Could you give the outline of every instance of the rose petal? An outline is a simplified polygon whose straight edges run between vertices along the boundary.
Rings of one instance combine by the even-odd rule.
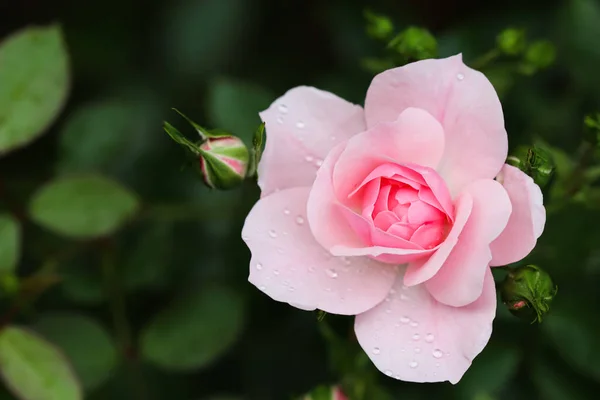
[[[437,302],[422,285],[407,288],[402,285],[403,278],[400,274],[388,298],[374,308],[356,317],[355,330],[358,341],[378,369],[387,375],[404,381],[419,382],[434,382],[449,381],[454,384],[458,382],[473,360],[487,344],[492,330],[492,324],[496,311],[496,298],[494,281],[489,267],[485,273],[483,294],[474,302],[465,307],[451,307]]]
[[[313,88],[301,86],[290,90],[259,115],[266,124],[267,137],[265,149],[258,167],[258,181],[263,197],[277,190],[295,187],[310,186],[313,182],[319,165],[333,147],[365,129],[364,115],[362,107],[350,103],[330,93]]]
[[[247,218],[241,235],[252,252],[249,281],[275,300],[289,303],[303,309],[318,309],[337,314],[352,315],[368,310],[384,299],[395,279],[396,267],[379,263],[366,257],[359,257],[348,260],[332,256],[315,241],[305,218],[309,188],[294,188],[281,191],[263,198],[254,206]]]
[[[448,305],[458,307],[466,305],[474,301],[480,296],[483,286],[485,272],[488,268],[491,258],[490,243],[499,236],[506,226],[510,216],[512,207],[507,193],[499,182],[492,180],[480,180],[474,182],[464,189],[473,197],[473,206],[471,214],[464,228],[459,236],[458,241],[440,269],[432,278],[425,282],[425,286],[436,300]]]
[[[336,165],[334,173],[334,185],[339,198],[348,194],[358,187],[360,182],[378,166],[384,163],[412,163],[435,168],[438,164],[444,150],[444,133],[439,123],[425,111],[413,108],[409,108],[395,117],[393,121],[373,126],[369,130],[354,137],[350,140],[344,152]]]
[[[448,235],[444,241],[430,257],[410,263],[404,277],[404,284],[407,286],[412,286],[420,284],[431,278],[438,272],[456,244],[461,233],[471,213],[473,205],[473,198],[468,192],[462,194],[457,200],[455,221]]]
[[[425,110],[441,123],[445,136],[445,152],[437,169],[445,179],[452,195],[460,193],[462,188],[477,179],[495,177],[502,167],[507,156],[508,144],[501,104],[493,87],[487,78],[481,73],[470,68],[463,64],[461,54],[450,58],[423,60],[385,71],[374,78],[368,91],[365,102],[365,115],[368,127],[372,128],[381,123],[394,121],[404,110],[414,107]]]
[[[529,254],[536,244],[537,240],[543,231],[547,214],[543,205],[543,195],[538,185],[534,183],[533,179],[518,169],[506,164],[499,176],[499,180],[506,190],[512,204],[512,213],[505,229],[496,240],[491,243],[492,259],[490,265],[494,266],[505,265],[519,261]]]

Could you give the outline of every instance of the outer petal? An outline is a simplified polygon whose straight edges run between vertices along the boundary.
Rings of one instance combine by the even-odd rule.
[[[493,86],[483,74],[468,67],[463,64],[461,54],[445,59],[420,61],[383,72],[375,77],[368,91],[365,103],[365,114],[368,127],[372,127],[381,122],[394,121],[406,108],[415,107],[426,110],[440,122],[445,132],[445,152],[438,170],[446,180],[451,191],[455,196],[467,184],[477,179],[495,177],[502,167],[507,155],[508,145],[501,105]]]
[[[448,305],[457,307],[464,306],[474,301],[480,296],[483,289],[484,276],[492,256],[489,245],[505,228],[511,213],[511,204],[505,189],[495,180],[479,180],[469,185],[465,190],[473,199],[473,206],[471,214],[456,244],[436,275],[426,282],[425,285],[434,298],[438,301]]]
[[[387,375],[404,381],[421,382],[438,382],[443,381],[458,382],[473,360],[487,344],[492,331],[492,324],[496,310],[496,298],[494,281],[489,267],[485,273],[484,288],[482,294],[475,302],[463,307],[451,307],[437,302],[422,285],[408,288],[402,285],[403,277],[399,276],[388,298],[373,309],[357,316],[355,323],[355,331],[359,342],[378,369]]]
[[[338,196],[346,196],[354,190],[377,166],[390,161],[402,164],[415,164],[434,168],[438,165],[444,151],[444,132],[439,122],[424,110],[409,108],[393,119],[394,122],[384,123],[372,127],[367,131],[353,137],[349,142],[335,167],[334,176],[334,185]]]
[[[502,233],[490,246],[492,253],[492,260],[489,265],[495,266],[504,265],[519,261],[529,254],[535,246],[537,240],[543,231],[547,214],[543,205],[543,195],[538,185],[534,183],[533,179],[518,169],[506,164],[498,177],[498,181],[502,183],[510,198],[513,210],[506,228]]]
[[[364,112],[360,106],[354,105],[330,93],[310,87],[299,87],[289,90],[285,95],[278,99],[265,111],[259,114],[266,125],[267,135],[265,150],[258,168],[259,178],[258,183],[262,190],[262,195],[266,196],[274,191],[288,188],[312,185],[316,172],[322,161],[334,146],[365,130]]]
[[[463,194],[457,199],[456,216],[454,224],[445,240],[433,254],[428,258],[410,263],[404,277],[404,284],[408,286],[412,286],[423,283],[434,276],[440,269],[457,243],[466,223],[470,216],[473,206],[473,199],[469,192]]]
[[[365,257],[357,257],[350,260],[339,257],[334,257],[316,242],[305,219],[309,188],[295,188],[278,192],[263,198],[254,206],[247,218],[242,232],[242,236],[252,253],[249,281],[277,301],[287,302],[301,309],[318,309],[337,314],[353,315],[368,310],[384,299],[393,283],[397,272],[396,267],[382,264]]]

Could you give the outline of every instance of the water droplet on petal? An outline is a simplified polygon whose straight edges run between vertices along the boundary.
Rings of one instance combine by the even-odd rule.
[[[304,218],[301,216],[297,216],[296,218],[296,222],[298,225],[302,225],[304,222]]]
[[[278,107],[279,111],[284,114],[288,112],[288,107],[284,104],[280,104]]]
[[[276,238],[277,236],[277,234],[275,230],[269,230],[269,236],[272,238]]]
[[[335,141],[336,140],[336,136],[331,136],[330,139],[331,141]]]
[[[376,355],[380,354],[380,349],[378,347],[374,347],[372,352],[374,352],[372,353]]]
[[[409,297],[403,294],[401,294],[400,297],[400,299],[404,301],[409,300]]]
[[[279,275],[280,274],[279,270],[275,269],[273,271],[274,276],[275,275]]]
[[[409,364],[409,367],[415,369],[413,368],[417,368],[419,364],[418,363],[418,362],[413,360],[413,362],[412,360]]]
[[[432,354],[434,358],[438,358],[438,359],[442,357],[443,356],[443,352],[441,350],[437,349],[436,349],[434,350],[433,350]]]
[[[425,336],[425,341],[429,343],[432,343],[433,342],[435,338],[433,334],[429,333]]]
[[[338,276],[338,272],[333,269],[329,268],[331,269],[326,269],[326,274],[331,278],[337,278]]]
[[[315,267],[314,266],[310,266],[309,268],[308,266],[308,271],[312,273],[315,271]]]
[[[256,265],[256,269],[258,270],[262,270],[263,269],[263,265],[261,263],[257,263]]]
[[[418,327],[419,324],[417,323],[419,322],[413,321],[411,323],[410,321],[410,326],[413,327]]]
[[[415,333],[412,337],[413,340],[415,341],[419,341],[420,339],[420,335],[417,333]]]
[[[295,289],[293,286],[290,286],[288,289],[288,291],[292,292],[296,290]]]
[[[266,288],[264,285],[260,285],[262,286],[259,286],[259,290],[263,291],[267,289]]]
[[[390,370],[385,370],[384,372],[386,375],[391,377],[393,374],[394,373]]]
[[[440,363],[438,362],[436,363],[435,364],[436,367],[440,367]]]
[[[414,350],[414,352],[418,354],[419,353],[421,352],[421,348],[417,347],[415,347]]]
[[[457,80],[461,81],[465,78],[464,74],[460,73],[459,72],[456,76]]]
[[[326,290],[324,291],[331,292],[331,288],[329,287],[328,287],[324,289]]]
[[[315,163],[317,165],[315,166],[321,167],[323,163],[323,160],[319,159],[317,159]]]
[[[405,316],[404,316],[400,318],[400,322],[403,322],[401,323],[406,324],[410,322],[410,318],[409,318]]]
[[[277,117],[277,121],[279,124],[283,124],[283,119],[280,115],[280,117]]]
[[[314,157],[309,155],[307,155],[306,157],[305,155],[305,159],[307,162],[311,162],[314,161]]]
[[[296,127],[300,129],[303,129],[305,127],[305,123],[303,121],[299,121],[296,123]]]
[[[285,210],[283,211],[285,215],[289,215],[291,213],[289,209],[285,208],[287,209],[283,209]]]

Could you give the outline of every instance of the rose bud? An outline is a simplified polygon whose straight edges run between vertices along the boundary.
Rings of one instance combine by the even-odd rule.
[[[325,386],[321,386],[316,389],[302,398],[301,400],[348,400],[348,397],[344,394],[339,386],[333,386],[329,387]]]
[[[554,163],[552,157],[549,152],[542,148],[537,146],[530,148],[524,146],[520,146],[515,153],[507,158],[507,164],[517,167],[531,177],[532,177],[535,183],[542,188],[550,182],[554,172]]]
[[[200,145],[200,170],[205,183],[210,187],[225,190],[235,187],[242,183],[245,178],[247,170],[249,158],[248,150],[241,139],[231,135],[206,138],[208,139]]]
[[[534,265],[527,265],[525,266],[511,269],[501,286],[500,292],[502,300],[512,314],[521,318],[541,322],[543,315],[549,311],[551,301],[557,292],[557,286],[555,286],[551,278],[545,271]]]
[[[210,131],[195,123],[179,111],[175,110],[194,127],[200,136],[201,140],[195,143],[184,137],[177,129],[167,122],[164,123],[164,130],[173,140],[184,147],[199,159],[198,169],[204,181],[209,187],[224,190],[234,188],[243,182],[247,175],[250,156],[247,148],[241,139],[226,132],[219,130]]]

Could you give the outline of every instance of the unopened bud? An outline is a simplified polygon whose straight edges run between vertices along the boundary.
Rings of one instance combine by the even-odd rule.
[[[545,271],[534,265],[528,265],[511,269],[503,282],[502,281],[500,292],[502,300],[512,314],[521,318],[541,322],[543,315],[549,311],[551,302],[557,291],[557,286],[555,286],[551,278]]]
[[[530,75],[540,69],[546,68],[553,64],[556,57],[556,51],[555,46],[550,42],[545,40],[541,40],[533,43],[527,48],[524,59],[524,63],[521,67],[521,72],[526,75]]]
[[[249,153],[247,148],[239,138],[230,135],[210,138],[200,145],[200,170],[206,184],[210,187],[224,190],[233,188],[241,184],[245,178],[248,166],[249,158]]]
[[[525,50],[526,44],[525,30],[519,29],[509,28],[501,32],[497,37],[497,43],[500,50],[504,53],[510,55],[517,55],[521,53]]]
[[[415,27],[409,27],[395,37],[387,46],[408,59],[419,60],[430,58],[434,58],[437,54],[437,42],[434,36],[426,29]]]
[[[224,190],[233,188],[241,184],[247,175],[250,158],[249,151],[241,139],[221,130],[214,130],[210,131],[197,124],[180,112],[175,110],[189,122],[196,130],[200,136],[200,140],[196,142],[191,141],[184,137],[177,129],[167,122],[164,123],[164,130],[171,138],[191,152],[198,160],[197,166],[204,181],[209,187]]]
[[[343,392],[339,386],[320,386],[314,390],[309,394],[305,395],[301,400],[348,400],[348,398]]]
[[[534,147],[520,146],[512,155],[508,157],[506,162],[510,165],[517,167],[531,177],[532,177],[535,183],[542,188],[550,182],[554,172],[554,163],[551,155],[548,151],[541,147],[535,146]]]

